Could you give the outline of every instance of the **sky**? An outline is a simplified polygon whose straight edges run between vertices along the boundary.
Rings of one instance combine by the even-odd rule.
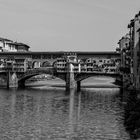
[[[129,23],[139,11],[140,9],[140,0],[0,0],[0,36],[11,40],[24,43],[30,46],[32,51],[95,51],[114,51],[120,38],[125,35],[128,31],[127,26]]]

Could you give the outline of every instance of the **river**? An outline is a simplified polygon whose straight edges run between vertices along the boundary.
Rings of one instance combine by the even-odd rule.
[[[66,92],[62,86],[58,87],[53,85],[52,88],[48,88],[45,86],[32,88],[20,89],[9,89],[11,90],[4,89],[0,89],[0,140],[131,140],[130,135],[128,131],[126,131],[126,126],[124,125],[125,115],[124,102],[122,102],[122,98],[120,95],[120,89],[116,87],[104,88],[95,88],[91,87],[92,79],[83,82],[84,88],[79,92],[72,90],[70,92]],[[103,79],[94,81],[95,85],[99,84]],[[106,79],[106,83],[104,80],[101,85],[106,85],[107,81]],[[56,85],[60,82],[57,81],[55,85]],[[85,86],[90,85],[90,88]]]

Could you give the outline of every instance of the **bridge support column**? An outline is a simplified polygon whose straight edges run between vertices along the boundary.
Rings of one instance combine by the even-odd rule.
[[[25,88],[25,81],[21,81],[18,83],[18,87],[21,88]]]
[[[67,69],[66,82],[66,89],[67,91],[72,89],[77,88],[76,85],[76,81],[75,80],[73,68],[74,68],[73,64],[69,63],[67,65]]]
[[[17,88],[18,86],[18,79],[16,73],[10,72],[11,71],[7,72],[7,88]]]
[[[77,81],[77,91],[80,91],[81,89],[81,81]]]

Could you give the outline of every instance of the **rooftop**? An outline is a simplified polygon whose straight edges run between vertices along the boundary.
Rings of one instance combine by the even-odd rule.
[[[14,41],[4,38],[0,37],[0,41],[5,41],[12,42]]]
[[[8,42],[8,44],[10,44],[18,46],[25,46],[29,48],[30,48],[27,44],[16,42]]]

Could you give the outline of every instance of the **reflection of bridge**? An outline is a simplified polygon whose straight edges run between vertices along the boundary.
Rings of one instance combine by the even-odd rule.
[[[65,81],[67,89],[74,88],[76,87],[80,88],[80,81],[92,76],[101,75],[114,77],[118,77],[119,75],[118,71],[117,70],[119,65],[118,65],[120,57],[120,54],[118,54],[114,52],[73,52],[75,53],[69,52],[37,52],[28,52],[24,53],[22,52],[18,53],[4,52],[0,54],[0,58],[1,62],[0,71],[1,78],[5,79],[6,82],[8,87],[24,86],[26,80],[34,76],[42,74],[49,74],[59,78]],[[113,71],[107,71],[107,69],[111,69]]]

